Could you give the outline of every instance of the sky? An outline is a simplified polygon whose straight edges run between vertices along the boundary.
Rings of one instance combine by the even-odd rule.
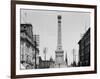
[[[55,61],[55,51],[57,48],[57,39],[58,21],[57,16],[60,15],[61,15],[62,19],[61,20],[62,24],[61,22],[62,39],[62,48],[64,52],[64,58],[67,52],[68,64],[71,64],[73,61],[73,54],[72,50],[75,49],[76,56],[76,60],[78,63],[78,53],[79,49],[78,44],[79,40],[83,37],[82,36],[90,26],[90,13],[78,12],[63,11],[59,11],[43,10],[26,9],[22,9],[20,10],[21,20],[20,18],[21,23],[31,23],[33,27],[33,35],[36,34],[40,36],[39,43],[40,41],[39,45],[39,49],[40,51],[39,55],[43,58],[41,59],[44,59],[44,54],[43,52],[44,48],[47,48],[46,57],[47,60],[49,60],[51,56]]]

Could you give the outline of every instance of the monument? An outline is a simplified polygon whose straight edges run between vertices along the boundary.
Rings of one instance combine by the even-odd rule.
[[[59,67],[60,68],[65,66],[64,56],[64,52],[62,48],[62,38],[61,40],[62,36],[61,32],[62,34],[61,29],[61,15],[59,15],[57,16],[58,20],[58,35],[57,44],[57,48],[55,52],[55,67]]]

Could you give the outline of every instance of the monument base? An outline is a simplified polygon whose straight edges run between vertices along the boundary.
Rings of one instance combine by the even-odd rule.
[[[62,68],[69,67],[64,63],[59,64],[55,63],[54,68]]]

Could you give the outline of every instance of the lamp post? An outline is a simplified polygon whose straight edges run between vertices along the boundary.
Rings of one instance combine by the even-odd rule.
[[[45,47],[43,51],[45,56],[44,58],[46,62],[46,57],[47,51],[47,47]]]
[[[37,69],[36,62],[36,47],[37,49],[36,42],[36,35],[34,35],[35,41],[34,40],[35,46],[35,69]]]

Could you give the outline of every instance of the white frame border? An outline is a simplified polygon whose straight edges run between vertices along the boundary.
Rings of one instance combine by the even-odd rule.
[[[95,65],[94,60],[94,55],[95,57],[94,52],[94,9],[89,9],[91,8],[87,9],[89,8],[78,8],[74,7],[76,8],[68,7],[61,7],[47,6],[33,5],[28,5],[16,4],[16,75],[31,74],[41,74],[50,73],[54,73],[58,72],[56,73],[67,72],[77,72],[82,71],[80,72],[85,71],[90,71],[94,70],[94,63]],[[60,68],[56,68],[52,69],[54,68],[48,69],[39,69],[25,70],[20,70],[20,60],[19,62],[20,58],[20,30],[19,32],[20,28],[20,8],[31,9],[39,9],[43,10],[41,9],[46,10],[57,10],[64,11],[62,10],[67,11],[75,11],[86,12],[90,12],[91,14],[91,19],[90,23],[91,29],[91,49],[92,47],[91,52],[91,57],[90,55],[91,59],[91,66],[89,67],[76,67],[70,68],[72,67],[67,68],[63,68],[59,69]]]

